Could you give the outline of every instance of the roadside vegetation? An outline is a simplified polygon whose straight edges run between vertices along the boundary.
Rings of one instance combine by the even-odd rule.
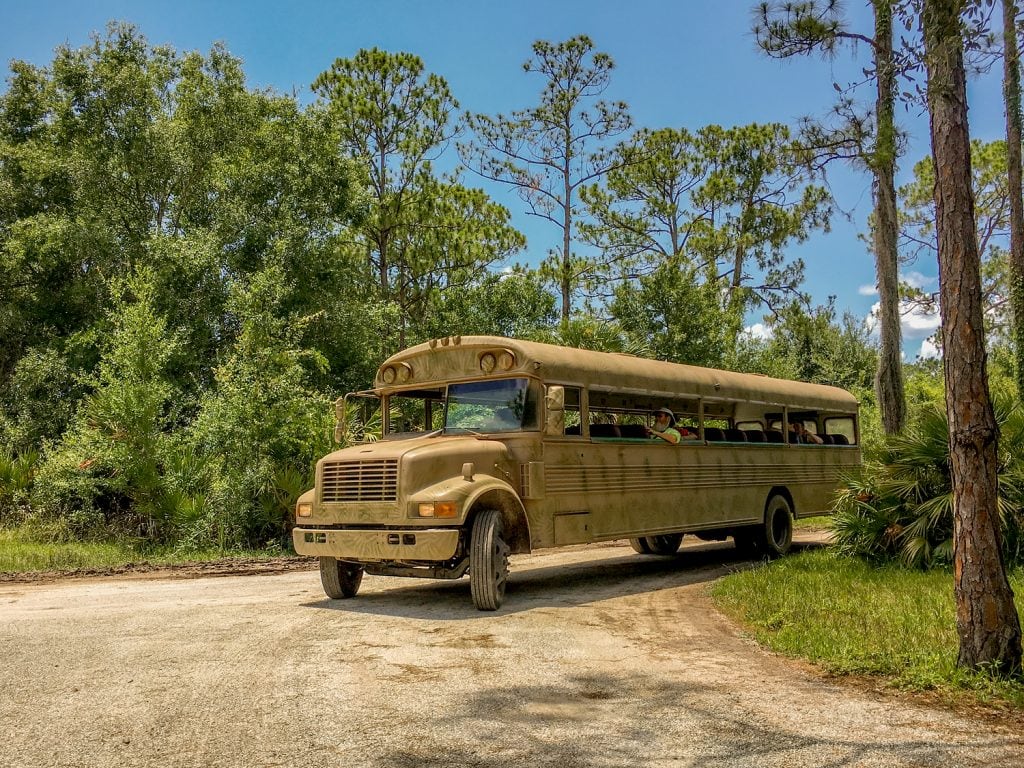
[[[962,700],[965,695],[992,706],[1009,706],[1024,711],[1024,681],[965,671],[957,666],[958,639],[955,627],[952,572],[945,568],[926,570],[908,568],[896,563],[877,565],[829,549],[805,552],[733,574],[716,583],[712,589],[717,605],[749,630],[759,642],[784,655],[806,659],[837,676],[870,676],[883,686],[906,690],[934,692],[950,704]],[[1024,610],[1024,569],[1018,568],[1010,576],[1019,612]]]
[[[0,530],[0,573],[62,572],[111,569],[134,564],[171,565],[239,559],[252,560],[271,559],[287,553],[273,548],[222,550],[218,549],[184,550],[172,547],[153,547],[118,539],[101,542],[77,541],[49,541],[20,529]]]

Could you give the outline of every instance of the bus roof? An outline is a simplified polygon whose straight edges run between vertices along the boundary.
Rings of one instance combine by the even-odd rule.
[[[856,412],[858,401],[849,391],[836,387],[648,359],[626,354],[601,352],[495,336],[455,336],[435,340],[409,348],[394,355],[382,364],[375,383],[378,388],[391,388],[383,383],[381,372],[390,364],[452,356],[461,359],[490,350],[508,350],[516,355],[516,365],[510,370],[501,372],[503,376],[525,373],[541,376],[546,382],[580,385],[607,391],[631,391],[664,396],[682,395],[697,396],[710,400],[758,402],[790,407],[843,412]],[[415,366],[428,371],[442,371],[444,366],[433,365]],[[443,379],[427,375],[436,382]],[[449,380],[462,377],[448,375]]]

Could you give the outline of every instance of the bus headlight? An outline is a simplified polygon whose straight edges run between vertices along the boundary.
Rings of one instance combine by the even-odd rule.
[[[309,502],[302,502],[297,504],[296,509],[296,518],[310,517],[312,516],[313,504]]]
[[[498,358],[498,367],[503,370],[511,370],[515,364],[515,357],[513,353],[508,351],[503,351]]]
[[[494,354],[490,352],[488,352],[481,355],[479,363],[480,369],[483,373],[488,374],[494,370],[497,364],[497,360]]]
[[[448,518],[453,518],[457,516],[457,504],[452,501],[420,503],[417,509],[418,516],[423,517]]]
[[[385,384],[391,384],[395,382],[396,376],[396,371],[393,367],[389,366],[383,369],[381,376]]]

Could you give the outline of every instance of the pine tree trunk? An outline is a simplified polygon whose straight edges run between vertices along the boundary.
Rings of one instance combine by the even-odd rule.
[[[969,668],[984,668],[1009,673],[1021,670],[1021,628],[1002,560],[997,505],[997,429],[988,390],[981,301],[980,260],[976,241],[963,50],[958,17],[964,0],[926,0],[923,12],[932,149],[936,173],[935,196],[946,395],[954,501],[954,557],[956,620],[960,643],[958,665]]]
[[[1024,401],[1024,198],[1022,198],[1021,99],[1019,52],[1016,30],[1018,11],[1017,3],[1013,0],[1002,0],[1004,26],[1004,74],[1003,78],[1008,156],[1008,190],[1010,205],[1010,261],[1012,336],[1018,399]]]
[[[897,237],[898,229],[895,184],[896,139],[894,109],[896,83],[892,44],[892,0],[875,0],[875,52],[877,76],[876,129],[877,137],[871,164],[875,179],[875,217],[873,239],[877,281],[880,298],[880,354],[875,383],[884,431],[888,434],[900,433],[905,423],[905,401],[902,365],[902,346],[899,307]]]

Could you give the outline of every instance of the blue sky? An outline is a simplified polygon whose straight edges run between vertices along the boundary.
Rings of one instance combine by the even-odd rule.
[[[541,86],[539,78],[521,71],[535,39],[558,41],[586,33],[617,65],[606,97],[627,102],[637,126],[698,128],[711,122],[726,126],[757,122],[795,123],[802,115],[824,115],[836,97],[833,81],[842,85],[859,79],[862,62],[847,50],[832,61],[813,59],[771,60],[757,52],[751,30],[753,0],[632,0],[474,0],[339,0],[324,2],[245,0],[179,0],[175,2],[85,0],[0,0],[0,54],[5,64],[15,58],[46,65],[58,44],[85,45],[91,32],[102,31],[109,19],[134,22],[152,43],[167,43],[178,49],[207,51],[218,40],[242,60],[251,86],[296,93],[303,102],[311,99],[309,84],[336,59],[373,46],[420,55],[428,70],[444,76],[464,109],[484,113],[507,112],[534,104]],[[869,292],[874,282],[873,260],[857,237],[871,209],[870,180],[865,174],[837,167],[830,183],[841,210],[829,234],[820,234],[789,252],[806,260],[806,289],[818,304],[835,295],[838,309],[866,316],[878,298]],[[971,135],[988,141],[1003,137],[1003,117],[998,72],[970,83]],[[530,247],[523,260],[535,262],[558,240],[557,234],[526,216],[517,196],[498,188],[491,193],[512,211],[515,224],[529,237]],[[903,161],[901,181],[909,180],[911,165],[928,152],[928,120],[916,109],[899,113],[903,128],[910,132],[909,152]],[[912,360],[934,324],[905,322],[907,357]],[[902,268],[928,290],[936,290],[936,264],[920,262]],[[847,2],[847,9],[857,31],[870,32],[870,14],[864,2]]]

